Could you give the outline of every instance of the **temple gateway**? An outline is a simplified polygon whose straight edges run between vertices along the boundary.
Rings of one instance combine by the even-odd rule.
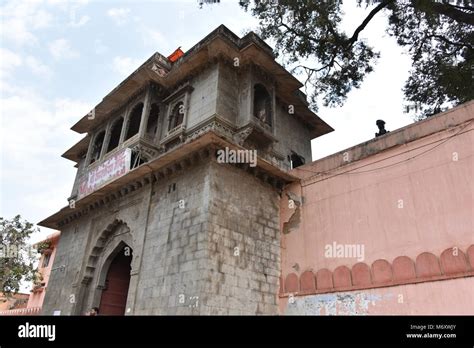
[[[168,57],[155,53],[104,98],[94,109],[71,127],[85,136],[62,156],[76,163],[77,173],[68,202],[61,210],[42,221],[39,225],[62,231],[43,306],[42,314],[80,315],[97,306],[102,315],[176,314],[473,314],[474,304],[468,290],[474,288],[474,235],[472,227],[473,188],[472,181],[473,153],[472,138],[474,107],[473,101],[428,119],[379,136],[364,143],[312,163],[311,140],[334,130],[308,108],[306,97],[300,90],[302,83],[275,61],[272,49],[254,33],[239,37],[222,25],[186,52],[177,51]],[[218,161],[218,151],[255,151],[255,161]],[[364,254],[325,257],[325,245],[351,245]],[[430,307],[423,301],[430,295]],[[459,154],[454,162],[452,152]]]

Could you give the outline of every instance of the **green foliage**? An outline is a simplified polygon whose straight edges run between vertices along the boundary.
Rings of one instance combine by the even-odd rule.
[[[0,217],[0,291],[7,295],[19,292],[21,281],[37,281],[38,277],[37,270],[34,266],[37,254],[31,247],[27,242],[32,233],[36,231],[31,223],[21,219],[21,215],[17,215],[13,219],[9,220]]]
[[[398,44],[407,49],[411,56],[413,63],[409,78],[404,87],[405,99],[424,116],[437,112],[445,105],[456,105],[473,99],[474,93],[473,79],[474,69],[474,8],[470,0],[449,1],[421,0],[396,1],[392,0],[358,0],[358,6],[367,8],[367,16],[349,36],[341,28],[342,0],[322,1],[308,0],[248,1],[239,1],[243,8],[250,11],[259,21],[259,35],[274,42],[277,53],[282,56],[285,65],[291,67],[294,73],[302,74],[306,82],[305,86],[311,88],[310,101],[315,109],[321,97],[324,106],[338,106],[343,105],[351,88],[359,88],[364,79],[373,69],[380,54],[364,40],[360,40],[360,34],[374,17],[384,14],[389,18],[387,32],[397,39]]]
[[[41,254],[46,250],[51,248],[51,242],[48,240],[44,241],[43,241],[36,244],[36,248],[37,252]]]
[[[457,6],[427,1],[413,1],[408,4],[395,3],[390,6],[389,27],[388,32],[396,38],[399,45],[407,47],[412,59],[412,68],[409,78],[404,87],[405,98],[410,102],[421,107],[422,115],[430,115],[441,111],[443,106],[448,103],[456,105],[474,99],[474,93],[474,32],[474,7],[469,7],[467,1],[459,1]],[[461,14],[470,12],[470,17],[466,17]],[[453,12],[443,12],[452,8]]]

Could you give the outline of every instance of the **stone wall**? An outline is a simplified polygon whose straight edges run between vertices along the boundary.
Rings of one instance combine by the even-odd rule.
[[[239,105],[240,87],[242,76],[238,74],[240,68],[230,65],[230,63],[220,62],[219,65],[219,73],[217,90],[218,94],[216,109],[216,113],[220,116],[238,127],[242,125],[238,121],[239,108],[246,109],[247,105]],[[247,118],[250,114],[246,114]]]
[[[194,297],[199,296],[205,275],[206,263],[206,234],[204,229],[209,203],[208,175],[209,162],[205,162],[189,170],[155,183],[149,213],[146,237],[144,244],[142,264],[139,270],[139,279],[136,291],[136,303],[134,314],[197,314],[199,310]]]
[[[99,306],[101,293],[108,265],[118,249],[127,244],[133,251],[131,278],[127,304],[127,314],[277,314],[277,293],[280,271],[278,217],[279,196],[273,188],[246,172],[226,164],[219,164],[208,158],[185,171],[181,171],[145,186],[96,210],[63,229],[43,308],[43,314],[51,315],[56,310],[60,310],[62,315],[81,314],[93,306]]]
[[[255,73],[248,68],[235,67],[229,62],[219,62],[219,73],[217,90],[218,94],[216,109],[216,113],[229,121],[239,127],[245,126],[252,118],[253,102],[251,98],[253,86],[251,82],[258,82],[260,81],[251,75]],[[289,155],[292,150],[306,158],[306,163],[312,162],[311,147],[311,134],[307,127],[298,119],[296,115],[291,114],[278,103],[275,104],[275,114],[274,137],[279,140],[274,145],[275,150],[285,156]]]
[[[285,156],[289,155],[292,150],[305,158],[306,163],[312,162],[311,141],[311,134],[307,127],[298,120],[295,114],[289,114],[288,110],[284,109],[281,105],[277,104],[276,107],[276,114],[277,120],[275,126],[275,136],[278,140],[275,146],[275,150]]]
[[[218,69],[217,63],[208,68],[191,80],[190,84],[194,89],[190,95],[189,107],[186,124],[186,128],[189,129],[211,117],[216,113],[217,93]]]
[[[280,268],[280,241],[278,212],[279,196],[272,187],[263,183],[251,175],[230,165],[213,163],[211,167],[211,183],[210,190],[212,199],[209,209],[209,221],[207,225],[209,260],[208,280],[204,289],[203,308],[202,313],[217,314],[276,314],[278,309],[276,295],[278,291]]]

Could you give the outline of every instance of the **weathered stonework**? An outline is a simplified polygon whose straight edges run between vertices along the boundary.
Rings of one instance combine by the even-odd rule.
[[[274,188],[248,173],[231,165],[216,163],[210,156],[191,169],[147,185],[136,192],[103,207],[73,224],[63,231],[55,263],[56,267],[65,266],[64,272],[58,268],[52,272],[48,293],[43,309],[43,314],[52,314],[54,310],[61,310],[61,314],[81,314],[90,307],[98,305],[107,261],[118,246],[127,244],[133,251],[131,281],[127,305],[127,314],[276,314],[279,270],[278,194]],[[184,209],[177,204],[180,200],[184,201]],[[169,192],[174,183],[177,190]]]
[[[132,253],[129,287],[124,290],[120,312],[126,299],[125,314],[277,314],[280,265],[279,205],[283,186],[296,179],[287,172],[291,167],[290,154],[296,152],[307,160],[311,159],[310,139],[333,130],[309,110],[298,90],[302,84],[275,61],[270,48],[253,33],[240,38],[221,25],[174,63],[156,53],[103,99],[92,112],[74,125],[72,130],[88,134],[62,156],[76,162],[78,170],[68,206],[39,223],[44,226],[61,230],[61,237],[43,308],[43,314],[81,314],[101,303],[103,294],[108,290],[108,272],[120,251]],[[257,163],[217,163],[216,151],[222,148],[255,151]],[[120,174],[110,177],[109,168],[116,170],[115,164],[120,162]]]

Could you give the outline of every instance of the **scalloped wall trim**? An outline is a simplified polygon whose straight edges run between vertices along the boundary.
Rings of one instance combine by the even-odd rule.
[[[443,251],[438,257],[429,252],[424,252],[418,255],[415,261],[406,256],[398,256],[390,263],[384,259],[379,259],[373,262],[371,266],[362,262],[354,264],[350,270],[347,266],[340,266],[332,271],[325,268],[319,270],[315,273],[309,270],[300,274],[290,273],[280,280],[280,297],[294,296],[366,289],[449,279],[474,276],[474,243],[464,253],[459,247],[451,247]]]

